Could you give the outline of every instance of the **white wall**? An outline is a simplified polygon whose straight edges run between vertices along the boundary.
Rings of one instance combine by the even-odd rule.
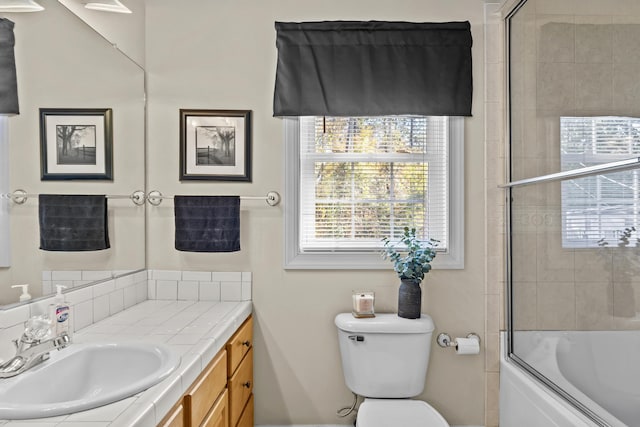
[[[245,0],[191,0],[186,8],[183,2],[156,0],[147,3],[146,66],[148,73],[148,190],[158,189],[165,194],[219,194],[262,195],[273,189],[283,194],[283,203],[274,209],[261,202],[243,202],[241,216],[241,252],[223,254],[183,253],[173,249],[173,207],[170,200],[148,210],[147,248],[149,269],[252,271],[255,326],[255,424],[349,424],[353,420],[336,418],[336,410],[351,403],[352,395],[344,385],[333,318],[337,313],[349,311],[351,289],[374,289],[378,311],[396,311],[398,280],[391,271],[283,271],[283,210],[289,200],[283,190],[283,124],[271,115],[276,59],[274,21],[337,20],[471,21],[474,40],[474,94],[473,117],[465,118],[465,270],[434,270],[424,282],[423,310],[432,316],[437,326],[435,334],[442,331],[459,336],[474,331],[483,335],[485,326],[484,110],[483,89],[483,3],[477,0],[400,0],[388,2],[362,0],[309,2],[286,0]],[[179,109],[253,109],[253,183],[194,182],[178,182]],[[424,398],[434,405],[452,425],[484,425],[485,384],[484,355],[457,358],[452,351],[433,346]]]
[[[133,13],[128,14],[118,13],[106,13],[102,11],[87,9],[84,5],[88,2],[84,0],[59,0],[62,4],[87,23],[96,31],[104,36],[111,43],[138,64],[143,65],[145,61],[144,54],[145,45],[144,34],[145,30],[144,23],[144,2],[139,0],[125,0],[121,2]]]
[[[9,266],[11,257],[10,254],[10,241],[9,200],[0,197],[0,268]],[[0,116],[0,194],[6,194],[9,190],[9,145],[8,140],[7,117]]]

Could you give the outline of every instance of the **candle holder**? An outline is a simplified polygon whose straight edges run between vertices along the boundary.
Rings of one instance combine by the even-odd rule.
[[[352,313],[354,317],[359,318],[368,318],[375,317],[374,307],[375,295],[373,291],[354,291],[352,297]]]

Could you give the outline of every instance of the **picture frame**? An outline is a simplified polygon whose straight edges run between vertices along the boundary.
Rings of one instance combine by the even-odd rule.
[[[112,110],[108,108],[40,108],[41,180],[113,180],[113,129]]]
[[[251,110],[206,110],[180,109],[180,181],[191,180],[232,181],[251,182]]]

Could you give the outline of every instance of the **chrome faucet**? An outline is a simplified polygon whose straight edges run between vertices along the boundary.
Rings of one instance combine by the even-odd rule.
[[[33,318],[26,322],[26,327],[25,331],[19,340],[13,340],[16,347],[16,355],[12,358],[0,365],[0,378],[8,378],[18,375],[43,362],[49,359],[49,352],[55,349],[60,350],[68,346],[71,342],[70,336],[64,332],[52,338],[48,338],[50,330],[48,326],[43,326],[44,318],[39,318],[35,319]],[[46,325],[50,322],[46,319]]]

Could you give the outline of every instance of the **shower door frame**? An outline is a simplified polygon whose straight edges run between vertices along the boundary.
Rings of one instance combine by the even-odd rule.
[[[512,193],[513,189],[528,185],[534,185],[544,183],[561,181],[613,172],[640,168],[640,157],[593,166],[539,176],[515,181],[511,181],[512,175],[511,148],[512,135],[511,130],[512,119],[511,114],[511,45],[510,41],[511,29],[510,21],[528,0],[520,0],[504,18],[505,38],[505,49],[506,109],[506,135],[508,139],[506,149],[508,182],[500,186],[505,189],[506,204],[505,215],[506,238],[505,245],[505,272],[506,276],[505,303],[505,316],[507,333],[505,339],[505,357],[540,383],[551,390],[599,426],[609,427],[608,423],[586,406],[562,389],[517,355],[514,351],[513,302],[512,227],[513,214],[512,209]]]

